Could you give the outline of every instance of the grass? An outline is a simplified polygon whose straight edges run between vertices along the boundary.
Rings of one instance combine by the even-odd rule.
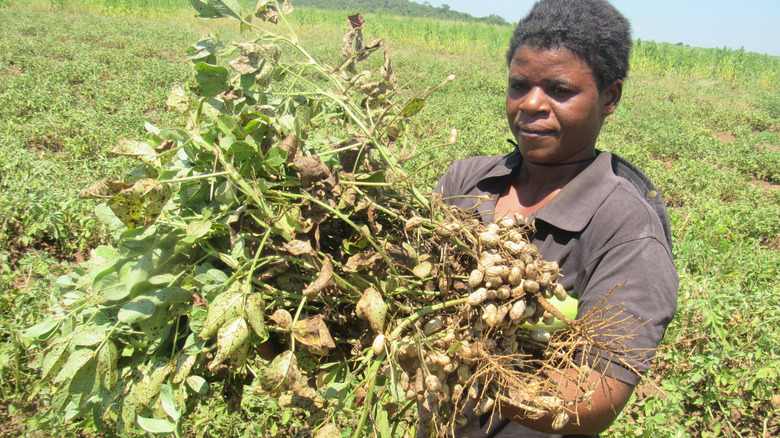
[[[621,105],[605,126],[598,147],[626,156],[645,170],[659,187],[670,205],[676,262],[681,279],[679,309],[647,381],[657,384],[638,387],[634,403],[613,427],[611,436],[768,436],[778,433],[780,369],[780,349],[777,345],[780,271],[780,58],[735,51],[683,47],[638,41],[632,55],[632,70]],[[146,122],[163,127],[181,122],[164,108],[170,86],[191,80],[185,49],[207,31],[219,33],[225,41],[245,39],[228,22],[196,20],[187,6],[162,0],[28,2],[0,2],[0,139],[0,340],[0,405],[8,412],[0,433],[12,436],[42,420],[28,419],[40,403],[26,350],[17,333],[37,320],[49,301],[57,299],[52,281],[98,243],[111,239],[92,213],[93,204],[77,198],[79,190],[104,174],[121,175],[128,163],[107,158],[105,154],[121,137],[138,138]],[[477,25],[404,19],[382,15],[367,17],[366,41],[381,36],[392,57],[397,76],[417,91],[438,85],[449,73],[459,78],[433,95],[409,132],[426,152],[408,164],[424,184],[433,184],[446,163],[469,155],[502,153],[508,149],[503,107],[506,69],[502,51],[512,29]],[[291,25],[316,57],[336,65],[345,21],[340,14],[300,9],[291,16]],[[37,423],[41,430],[74,433],[76,427],[53,423]],[[453,128],[460,132],[456,148],[433,148],[447,141]],[[225,418],[217,403],[202,418]]]
[[[103,153],[121,137],[136,137],[142,132],[145,120],[154,123],[171,123],[173,119],[163,104],[172,85],[187,80],[189,73],[181,51],[171,50],[171,43],[183,47],[196,35],[158,28],[151,33],[138,20],[117,20],[103,17],[65,14],[45,15],[48,20],[39,20],[40,14],[23,11],[0,10],[6,24],[0,34],[2,100],[8,103],[0,107],[3,163],[2,168],[3,182],[20,190],[4,191],[2,241],[0,248],[8,249],[9,245],[25,248],[33,242],[51,242],[65,252],[82,251],[96,243],[77,229],[95,228],[83,222],[92,207],[78,200],[76,188],[85,185],[97,175],[114,171],[118,164],[107,161]],[[8,235],[14,229],[17,236]]]

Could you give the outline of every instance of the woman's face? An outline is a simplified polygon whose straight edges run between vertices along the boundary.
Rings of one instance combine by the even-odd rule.
[[[605,117],[614,111],[620,98],[623,82],[619,80],[600,91],[591,68],[568,50],[541,50],[529,47],[519,46],[515,52],[510,65],[506,101],[506,111],[509,125],[524,159],[534,163],[557,164],[583,160],[592,157],[597,137]]]

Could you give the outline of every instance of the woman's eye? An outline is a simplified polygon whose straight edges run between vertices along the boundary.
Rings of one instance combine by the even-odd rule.
[[[555,86],[550,89],[550,93],[560,96],[567,96],[573,94],[572,90],[568,88],[559,86]]]
[[[514,90],[527,90],[528,88],[528,84],[524,81],[510,81],[509,84],[509,88],[510,88]]]
[[[526,95],[530,90],[530,87],[520,84],[516,85],[510,85],[510,89],[509,90],[513,95],[518,96],[522,96]]]

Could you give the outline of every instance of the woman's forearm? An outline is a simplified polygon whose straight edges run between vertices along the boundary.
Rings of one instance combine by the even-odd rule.
[[[564,399],[564,411],[569,415],[569,421],[560,429],[553,429],[552,424],[559,412],[551,412],[544,415],[540,418],[533,419],[529,418],[528,411],[514,404],[509,399],[504,398],[499,405],[501,415],[528,427],[542,432],[562,434],[598,434],[604,432],[614,421],[627,403],[633,391],[633,386],[591,371],[588,387],[595,391],[589,397],[585,396],[587,391],[574,383],[576,376],[568,378],[561,374],[555,374],[552,378],[558,381],[558,387]],[[568,372],[575,373],[574,369]]]

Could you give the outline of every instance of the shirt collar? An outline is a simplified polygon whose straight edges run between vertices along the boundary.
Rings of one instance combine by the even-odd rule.
[[[556,196],[529,218],[531,220],[541,220],[561,229],[572,232],[578,232],[584,230],[596,211],[618,184],[618,180],[612,169],[610,153],[596,150],[597,156],[593,163],[586,168],[564,187]],[[501,164],[496,166],[481,178],[482,181],[493,178],[508,178],[518,167],[522,161],[522,156],[516,148]],[[497,193],[491,201],[478,205],[477,210],[484,219],[492,222],[495,204],[500,193]]]
[[[490,223],[494,221],[494,212],[497,201],[507,184],[511,183],[511,176],[519,166],[522,161],[522,156],[516,147],[512,152],[506,155],[505,158],[479,179],[478,187],[481,183],[486,182],[486,186],[480,187],[491,199],[478,203],[476,209],[479,217],[486,223]]]
[[[512,152],[506,155],[506,159],[487,173],[480,179],[483,180],[493,178],[502,178],[511,175],[522,161],[522,156],[516,147]]]
[[[611,154],[607,152],[597,151],[597,156],[593,163],[586,168],[571,181],[551,200],[536,212],[534,219],[544,221],[558,228],[572,232],[583,231],[598,209],[618,184],[619,182],[612,169],[611,162]]]

